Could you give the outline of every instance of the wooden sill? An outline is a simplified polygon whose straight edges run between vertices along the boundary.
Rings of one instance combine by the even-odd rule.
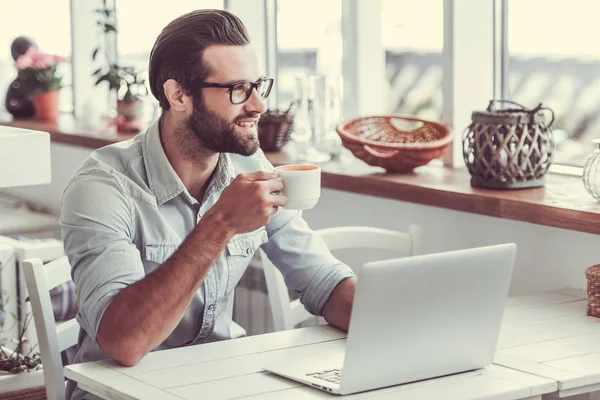
[[[331,162],[322,165],[322,187],[445,208],[496,217],[510,219],[594,234],[600,234],[600,204],[586,192],[580,177],[546,174],[546,187],[540,188],[506,191],[471,188],[469,172],[465,168],[457,169],[429,166],[420,167],[410,174],[386,174],[383,169],[369,166],[349,154],[340,161]],[[71,117],[63,116],[57,124],[51,124],[25,120],[21,121],[0,120],[0,124],[49,132],[53,141],[93,149],[131,138],[132,134],[120,134],[114,131],[92,132],[82,128],[80,124]],[[275,165],[287,164],[291,161],[285,153],[267,153],[267,158]]]

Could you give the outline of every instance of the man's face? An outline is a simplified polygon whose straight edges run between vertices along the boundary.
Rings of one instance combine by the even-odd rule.
[[[216,153],[224,152],[241,154],[246,156],[254,154],[259,146],[257,127],[259,116],[266,111],[266,106],[255,89],[246,102],[237,105],[230,103],[229,88],[201,88],[202,94],[193,94],[193,109],[185,121],[186,128],[199,140],[202,147]],[[209,46],[204,53],[205,62],[213,72],[204,82],[227,84],[233,82],[243,80],[255,82],[260,76],[256,54],[250,46]]]

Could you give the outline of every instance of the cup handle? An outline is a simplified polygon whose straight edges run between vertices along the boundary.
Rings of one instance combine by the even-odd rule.
[[[383,150],[385,151],[376,150],[372,148],[368,145],[363,145],[363,149],[368,153],[374,156],[381,158],[389,158],[393,157],[397,154],[400,152],[396,150]]]

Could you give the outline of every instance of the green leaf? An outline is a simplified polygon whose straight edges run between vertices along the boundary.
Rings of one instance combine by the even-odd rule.
[[[120,88],[120,81],[116,76],[114,79],[110,79],[109,89],[111,90],[115,90]]]
[[[96,80],[95,85],[99,85],[98,84],[104,81],[109,81],[110,79],[110,74],[108,73],[106,73]]]
[[[95,71],[93,72],[92,76],[95,76],[99,74],[103,69],[102,67],[100,68],[99,68]]]
[[[98,52],[99,54],[100,48],[98,47],[95,49],[94,50],[92,54],[92,60],[95,60],[97,56]]]
[[[106,33],[111,32],[111,31],[116,33],[117,31],[115,27],[111,24],[107,23],[104,23],[104,32]]]
[[[111,15],[112,14],[114,10],[113,9],[104,7],[105,8],[97,8],[93,10],[94,13],[103,14],[107,16],[107,17]]]

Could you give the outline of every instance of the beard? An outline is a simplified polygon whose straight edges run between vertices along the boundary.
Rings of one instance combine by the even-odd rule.
[[[229,121],[219,116],[205,107],[200,96],[195,96],[193,100],[193,112],[182,124],[179,135],[181,148],[185,157],[193,160],[199,158],[208,151],[214,153],[231,153],[249,156],[255,153],[259,147],[259,143],[257,135],[242,135],[237,133],[235,122],[245,118],[253,118],[257,119],[258,114],[254,113],[246,113],[237,117],[234,121]]]

